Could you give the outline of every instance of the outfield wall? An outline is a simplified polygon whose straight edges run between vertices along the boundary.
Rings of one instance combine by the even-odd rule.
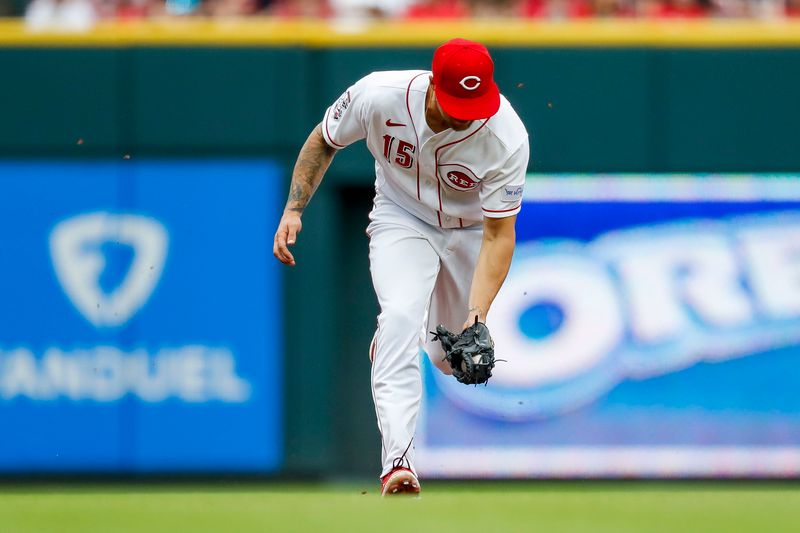
[[[379,27],[366,33],[333,31],[328,27],[251,25],[216,25],[104,27],[86,37],[20,33],[18,25],[0,24],[1,69],[0,100],[5,103],[0,132],[0,156],[75,157],[138,155],[247,155],[268,153],[289,158],[328,104],[356,79],[375,69],[429,67],[432,45],[448,34],[486,37],[496,58],[498,83],[528,125],[533,141],[532,168],[540,172],[657,171],[788,171],[800,166],[794,127],[800,117],[796,96],[800,83],[800,25],[728,24],[717,21],[700,25],[608,24],[539,26],[442,26],[437,33],[421,36],[416,26]],[[361,158],[347,156],[336,172],[362,184],[370,180]]]
[[[604,22],[555,25],[503,23],[415,25],[381,24],[366,30],[309,23],[248,22],[239,24],[199,21],[167,26],[159,23],[104,26],[87,35],[25,33],[17,23],[0,22],[0,101],[4,102],[0,131],[0,156],[6,160],[115,161],[167,158],[197,159],[266,157],[278,163],[284,186],[296,151],[326,108],[350,83],[374,69],[428,67],[433,46],[445,38],[458,35],[486,40],[496,59],[498,82],[527,125],[532,139],[531,170],[538,172],[800,172],[796,126],[800,121],[800,25],[788,23],[771,24],[710,22],[669,24]],[[373,168],[365,148],[357,146],[339,155],[304,219],[306,229],[297,247],[299,267],[284,270],[285,339],[285,471],[312,474],[370,473],[378,456],[365,353],[374,325],[375,303],[369,286],[364,233]],[[277,215],[273,211],[263,223],[272,228]]]

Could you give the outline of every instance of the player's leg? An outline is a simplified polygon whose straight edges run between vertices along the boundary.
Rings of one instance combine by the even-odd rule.
[[[431,299],[427,327],[427,331],[435,331],[437,324],[442,324],[451,331],[460,332],[467,317],[469,293],[482,238],[482,231],[478,228],[451,230],[452,234],[444,243],[442,249],[438,250],[441,264]],[[424,348],[430,360],[438,369],[447,374],[452,374],[450,366],[443,358],[444,354],[440,342],[431,340],[432,335],[427,335]]]
[[[378,320],[378,328],[371,347],[372,358],[372,390],[382,442],[382,477],[397,466],[413,469],[413,443],[421,394],[421,382],[419,352],[424,318],[439,268],[439,258],[427,238],[418,231],[406,225],[384,222],[370,224],[370,266],[373,283],[381,310]]]

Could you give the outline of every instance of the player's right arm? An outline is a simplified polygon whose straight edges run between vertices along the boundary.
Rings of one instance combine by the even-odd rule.
[[[312,196],[318,187],[337,150],[329,145],[325,140],[322,133],[322,123],[314,128],[301,149],[294,167],[288,199],[274,238],[273,255],[285,265],[295,266],[296,262],[288,247],[294,245],[298,234],[302,228],[301,217]]]
[[[275,236],[273,251],[276,258],[286,265],[295,266],[295,260],[288,248],[294,244],[302,226],[301,216],[321,181],[337,150],[366,137],[367,125],[365,108],[369,93],[369,76],[358,81],[337,99],[327,110],[322,122],[312,131],[301,150],[293,171],[289,197]]]

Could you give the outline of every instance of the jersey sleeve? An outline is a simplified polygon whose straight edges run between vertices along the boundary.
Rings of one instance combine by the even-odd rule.
[[[322,123],[322,133],[326,142],[333,148],[340,149],[366,137],[367,133],[367,122],[365,113],[367,94],[367,79],[363,78],[350,87],[326,110]]]
[[[480,198],[483,215],[490,218],[501,218],[515,215],[520,212],[529,156],[529,146],[527,140],[510,156],[503,166],[491,176],[481,182]]]

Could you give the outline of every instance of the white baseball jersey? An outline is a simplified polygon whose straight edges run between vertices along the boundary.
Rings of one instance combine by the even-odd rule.
[[[464,131],[447,130],[434,134],[425,121],[425,95],[430,83],[430,71],[413,70],[376,72],[364,77],[352,86],[326,111],[322,125],[323,136],[330,146],[338,149],[364,138],[376,162],[376,190],[420,219],[438,227],[453,228],[470,226],[481,222],[484,217],[506,217],[519,213],[529,155],[528,138],[523,124],[507,100],[502,95],[499,111],[489,119],[475,121]]]

